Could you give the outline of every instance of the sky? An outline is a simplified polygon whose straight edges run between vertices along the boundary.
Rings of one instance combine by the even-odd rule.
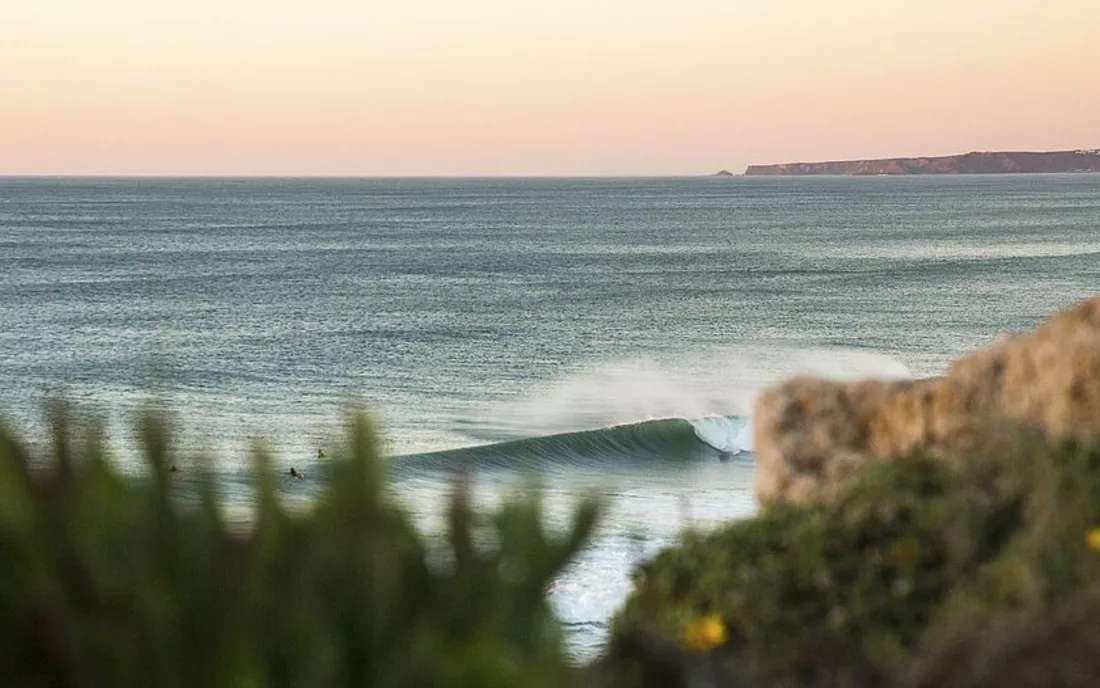
[[[973,150],[1050,150],[1100,147],[1100,0],[293,0],[0,0],[0,174],[337,175],[373,176],[654,175],[704,174],[759,163],[962,153]]]

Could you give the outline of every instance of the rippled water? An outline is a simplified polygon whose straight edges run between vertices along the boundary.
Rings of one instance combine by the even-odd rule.
[[[437,529],[449,459],[460,454],[476,467],[480,500],[493,503],[525,473],[539,472],[556,521],[578,493],[599,489],[611,506],[599,539],[550,591],[578,656],[591,656],[604,637],[607,618],[626,595],[631,564],[672,540],[687,522],[706,525],[752,513],[750,439],[744,429],[755,390],[788,374],[807,371],[839,377],[935,375],[950,358],[1007,330],[1027,328],[1052,309],[1100,290],[1100,174],[984,177],[509,180],[340,180],[0,179],[0,411],[36,432],[43,393],[60,388],[76,400],[107,410],[120,461],[133,461],[127,414],[154,395],[174,407],[188,447],[216,450],[231,505],[247,511],[248,494],[240,477],[250,437],[268,437],[282,461],[310,468],[315,447],[332,445],[347,398],[364,399],[382,420],[392,457],[393,491],[417,511],[426,530]]]

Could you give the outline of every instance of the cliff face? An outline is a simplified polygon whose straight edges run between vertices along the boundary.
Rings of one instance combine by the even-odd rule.
[[[1017,424],[1041,429],[1053,436],[1100,435],[1100,300],[1100,295],[1052,316],[1033,331],[1009,337],[954,361],[944,377],[925,380],[838,382],[798,377],[762,393],[756,400],[753,416],[754,450],[757,464],[756,495],[762,503],[780,500],[812,501],[836,492],[870,464],[921,449],[945,456],[961,456],[1003,424]]]
[[[952,156],[821,162],[815,163],[790,163],[774,165],[752,165],[747,168],[745,175],[762,176],[795,175],[886,175],[1032,173],[1100,172],[1100,149],[1047,152],[975,152]]]

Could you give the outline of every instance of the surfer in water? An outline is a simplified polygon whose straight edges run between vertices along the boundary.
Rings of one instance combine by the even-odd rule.
[[[735,448],[728,448],[720,450],[719,461],[724,462],[731,460],[735,456],[740,454],[742,450]]]
[[[300,480],[304,480],[306,478],[302,472],[298,471],[293,467],[290,467],[288,474],[292,477],[296,478]]]

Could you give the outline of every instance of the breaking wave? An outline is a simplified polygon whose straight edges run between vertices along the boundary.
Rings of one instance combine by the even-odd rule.
[[[459,463],[471,469],[494,469],[549,470],[620,463],[633,464],[642,462],[677,463],[720,460],[751,451],[751,442],[746,419],[741,417],[712,416],[699,419],[674,418],[642,421],[598,429],[561,433],[442,451],[396,457],[391,461],[391,472],[449,469]]]

